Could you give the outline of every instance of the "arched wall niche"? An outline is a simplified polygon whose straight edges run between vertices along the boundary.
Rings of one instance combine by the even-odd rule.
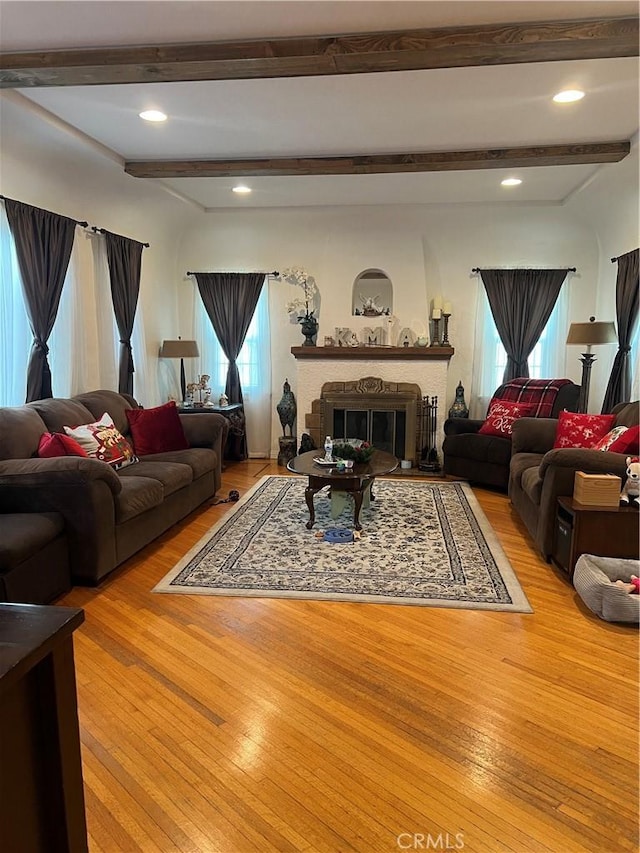
[[[352,292],[352,316],[374,317],[393,314],[393,287],[390,279],[384,271],[376,268],[371,268],[361,271],[354,281]]]

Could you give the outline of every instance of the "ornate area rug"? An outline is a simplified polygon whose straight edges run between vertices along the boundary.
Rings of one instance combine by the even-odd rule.
[[[351,543],[332,544],[316,537],[318,530],[353,527],[353,518],[350,506],[336,518],[331,517],[331,502],[325,490],[315,496],[316,525],[307,531],[308,512],[304,497],[306,477],[267,476],[262,478],[158,584],[153,592],[266,597],[276,597],[501,610],[528,613],[533,612],[512,568],[469,486],[463,483],[381,479],[374,483],[375,500],[361,512],[362,538]]]

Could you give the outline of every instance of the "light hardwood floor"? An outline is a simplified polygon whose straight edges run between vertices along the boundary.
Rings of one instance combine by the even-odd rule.
[[[635,629],[602,623],[584,607],[569,583],[538,556],[505,495],[474,490],[511,561],[535,612],[531,615],[419,607],[155,594],[149,590],[231,505],[206,506],[127,562],[98,589],[76,588],[57,603],[84,607],[87,621],[74,636],[90,852],[175,851],[230,853],[285,851],[382,853],[403,850],[463,850],[467,853],[559,853],[637,851],[638,643]],[[244,493],[264,473],[284,473],[275,462],[232,463],[223,474],[222,497],[233,487]]]

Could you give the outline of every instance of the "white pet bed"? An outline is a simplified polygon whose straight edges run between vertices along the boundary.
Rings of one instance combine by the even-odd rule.
[[[640,623],[640,595],[631,595],[613,582],[619,579],[629,583],[632,574],[640,577],[640,561],[631,559],[622,559],[585,554],[579,557],[575,567],[573,582],[575,588],[586,605],[603,620],[613,622]]]

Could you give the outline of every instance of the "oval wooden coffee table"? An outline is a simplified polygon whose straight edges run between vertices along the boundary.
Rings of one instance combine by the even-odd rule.
[[[364,493],[369,490],[371,499],[374,499],[371,489],[375,477],[393,472],[398,466],[398,459],[389,453],[375,449],[370,460],[365,463],[355,463],[353,468],[347,471],[339,472],[336,467],[322,466],[314,462],[314,458],[322,457],[322,450],[313,450],[294,457],[287,465],[288,471],[308,477],[308,484],[305,490],[305,498],[309,511],[310,519],[305,525],[310,530],[315,522],[315,515],[313,498],[316,493],[327,486],[336,491],[348,492],[354,499],[354,528],[358,531],[362,529],[359,519]]]

